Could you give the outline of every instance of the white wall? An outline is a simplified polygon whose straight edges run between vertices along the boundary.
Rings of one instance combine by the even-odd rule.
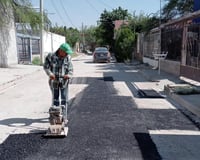
[[[12,64],[16,64],[18,63],[17,48],[16,36],[16,32],[14,24],[14,20],[12,23],[12,25],[9,31],[9,34],[11,38],[10,39],[10,44],[7,51],[8,51],[8,65]]]
[[[160,60],[160,70],[172,74],[176,76],[179,76],[180,74],[180,62],[168,60],[164,59],[166,60]],[[148,63],[149,65],[155,67],[153,68],[158,68],[158,60],[152,59],[145,57],[143,57],[143,63]]]
[[[55,52],[59,47],[62,43],[65,43],[65,37],[60,35],[59,35],[49,32],[44,31],[44,38],[43,36],[44,44],[43,42],[44,46],[44,55],[45,57],[48,53],[52,52]]]
[[[12,64],[16,64],[18,63],[17,52],[16,35],[16,33],[14,23],[14,19],[12,18],[9,19],[11,20],[6,20],[10,22],[8,23],[4,23],[4,25],[2,26],[0,26],[0,59],[0,67],[7,67]]]

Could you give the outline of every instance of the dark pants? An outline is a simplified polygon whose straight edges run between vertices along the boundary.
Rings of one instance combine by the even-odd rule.
[[[68,81],[67,81],[64,83],[62,83],[50,80],[49,82],[50,88],[52,92],[52,106],[59,106],[61,105],[65,108],[63,108],[64,110],[63,112],[66,116],[67,114],[68,98]]]
[[[54,106],[58,106],[62,105],[67,106],[68,100],[67,95],[68,97],[68,87],[64,88],[62,88],[54,89],[52,90],[53,98],[53,104]]]

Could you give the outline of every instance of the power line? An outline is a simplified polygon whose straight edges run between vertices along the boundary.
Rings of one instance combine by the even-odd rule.
[[[91,1],[87,0],[86,1],[91,7],[92,8],[100,15],[99,11],[92,5],[93,4],[89,2]],[[112,27],[114,26],[112,24],[114,23],[110,24],[110,22],[106,23],[108,24]],[[101,22],[100,20],[99,22]],[[104,20],[104,22],[105,22],[105,21]]]
[[[89,0],[86,0],[86,1],[90,6],[91,8],[95,10],[98,14],[100,14],[98,10],[96,9],[92,3],[91,4]]]
[[[113,7],[112,7],[103,1],[102,0],[98,0],[98,2],[111,9],[113,9]]]
[[[60,13],[55,4],[53,0],[51,0],[52,3],[55,10],[63,24],[67,25],[66,24],[65,22],[64,22],[62,17]]]
[[[73,27],[77,28],[73,23],[65,8],[64,6],[65,6],[62,1],[63,0],[59,1],[61,2],[61,5],[63,9],[65,14],[72,26],[75,26]]]

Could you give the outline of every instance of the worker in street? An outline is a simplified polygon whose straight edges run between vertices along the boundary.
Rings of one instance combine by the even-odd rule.
[[[69,44],[67,43],[62,43],[55,53],[50,53],[46,56],[44,64],[44,66],[43,66],[46,73],[49,77],[49,84],[52,94],[52,106],[50,107],[57,107],[62,106],[64,111],[63,112],[65,119],[66,120],[67,120],[67,116],[68,98],[68,87],[69,81],[72,77],[73,71],[73,66],[71,60],[71,55],[73,52]]]

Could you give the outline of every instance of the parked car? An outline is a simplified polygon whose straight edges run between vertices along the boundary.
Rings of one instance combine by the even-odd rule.
[[[110,62],[111,56],[110,52],[109,51],[106,47],[99,47],[95,48],[95,49],[93,53],[93,62]]]

